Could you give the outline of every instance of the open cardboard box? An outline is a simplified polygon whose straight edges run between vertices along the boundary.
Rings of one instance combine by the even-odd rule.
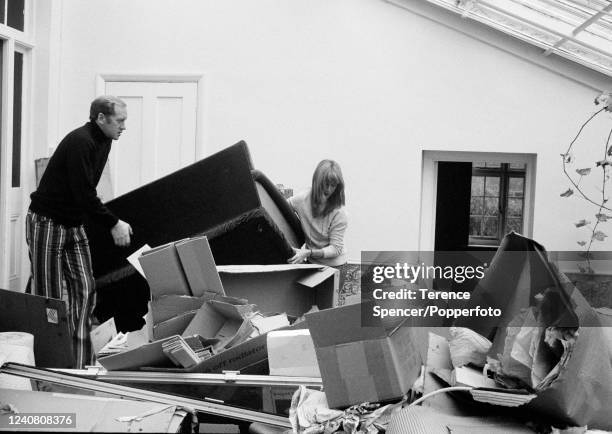
[[[411,327],[399,327],[393,330],[388,330],[382,327],[361,327],[361,303],[307,314],[306,319],[314,344],[326,396],[330,408],[342,408],[365,402],[376,402],[400,398],[410,389],[419,375],[422,363],[414,331]]]
[[[251,303],[257,305],[262,312],[285,312],[289,315],[300,317],[315,305],[320,309],[330,308],[336,305],[339,282],[339,271],[333,268],[314,264],[281,264],[279,265],[250,265],[218,266],[217,268],[224,289],[227,295],[247,299]]]

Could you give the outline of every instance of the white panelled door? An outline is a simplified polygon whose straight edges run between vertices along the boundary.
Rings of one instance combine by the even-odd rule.
[[[196,161],[196,125],[197,103],[197,82],[147,82],[107,81],[105,85],[105,93],[123,99],[127,105],[128,117],[125,130],[118,141],[114,141],[109,159],[111,192],[105,191],[104,177],[101,181],[98,190],[104,201],[123,194],[175,171]]]

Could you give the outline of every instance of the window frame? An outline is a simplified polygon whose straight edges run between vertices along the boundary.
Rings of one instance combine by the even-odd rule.
[[[468,244],[469,247],[495,247],[499,246],[506,232],[508,204],[509,197],[509,182],[510,178],[523,178],[523,193],[522,197],[523,203],[523,211],[521,217],[521,233],[523,232],[525,217],[526,186],[525,182],[526,174],[526,169],[514,169],[510,167],[512,163],[500,163],[500,167],[475,167],[473,162],[472,177],[479,176],[499,177],[498,208],[498,225],[497,236],[475,236],[469,235]]]
[[[523,235],[533,239],[533,232],[537,153],[516,153],[494,152],[431,150],[422,150],[422,161],[419,240],[419,251],[434,251],[435,239],[438,162],[446,161],[451,162],[467,162],[476,163],[484,161],[495,163],[525,164],[525,195],[523,219]]]

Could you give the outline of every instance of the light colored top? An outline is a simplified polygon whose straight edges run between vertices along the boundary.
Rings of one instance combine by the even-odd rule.
[[[344,246],[344,237],[348,222],[347,215],[344,207],[335,209],[327,215],[322,217],[313,217],[311,209],[310,189],[306,191],[289,198],[289,202],[297,213],[301,221],[301,225],[305,235],[305,247],[311,249],[321,249],[323,252],[323,258],[309,258],[310,262],[331,266],[336,266],[341,265],[347,262],[347,255]]]

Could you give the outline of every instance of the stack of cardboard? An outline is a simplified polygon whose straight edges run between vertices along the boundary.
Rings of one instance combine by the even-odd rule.
[[[304,328],[305,323],[289,326],[287,314],[297,317],[302,315],[313,307],[326,308],[332,307],[338,287],[338,270],[316,265],[240,266],[217,268],[206,235],[173,242],[151,249],[141,249],[137,259],[151,289],[151,295],[145,328],[135,333],[128,333],[126,351],[100,358],[99,362],[108,370],[160,369],[178,372],[218,372],[229,369],[243,369],[268,359],[266,332],[281,327],[292,330]],[[194,363],[172,363],[177,351],[184,351],[183,356],[191,351],[201,354],[200,360]],[[140,339],[129,339],[130,335],[137,335]],[[250,300],[256,300],[258,305],[250,304]],[[181,349],[182,341],[189,347]]]

